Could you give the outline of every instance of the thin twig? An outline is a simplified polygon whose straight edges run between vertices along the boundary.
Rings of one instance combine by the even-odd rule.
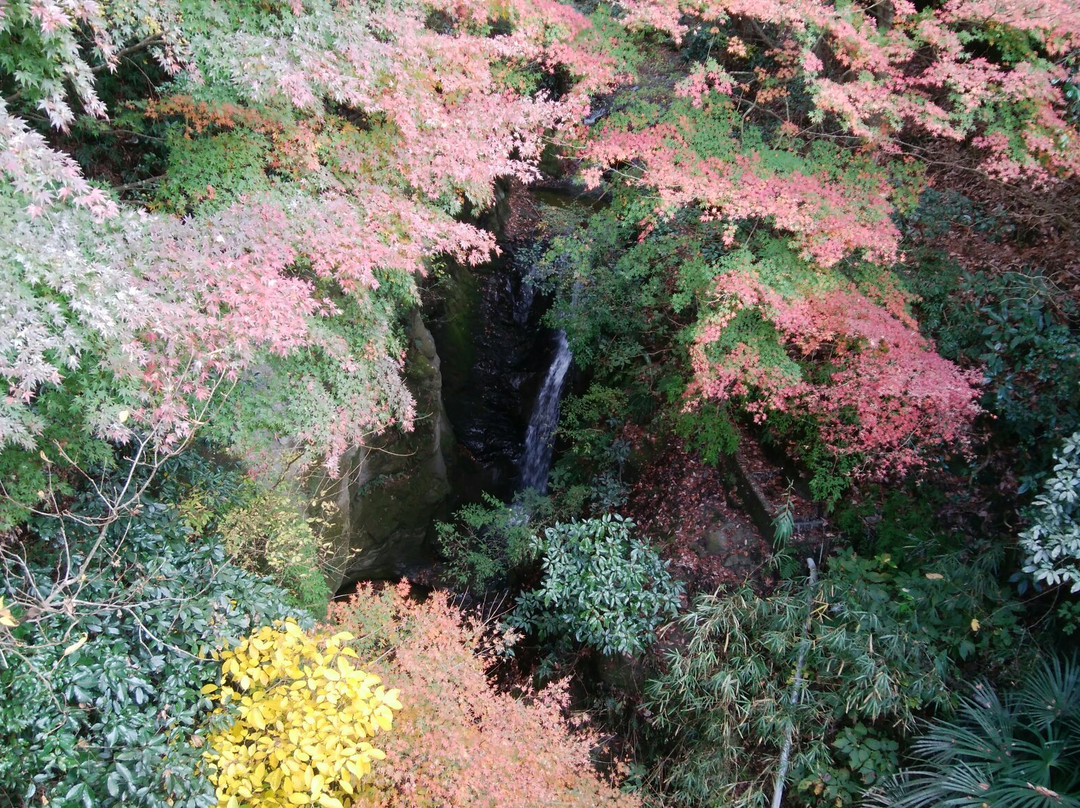
[[[111,73],[115,68],[118,61],[126,56],[139,51],[156,44],[164,44],[164,40],[161,34],[150,35],[135,43],[118,51],[112,55],[111,60],[91,68],[91,72],[95,73],[99,73],[104,70],[109,70]]]

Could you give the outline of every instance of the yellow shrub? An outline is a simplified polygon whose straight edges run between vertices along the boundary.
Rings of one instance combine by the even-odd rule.
[[[358,668],[355,651],[345,645],[354,637],[346,631],[328,636],[308,636],[294,623],[288,621],[261,628],[232,649],[221,652],[222,684],[203,687],[203,692],[219,702],[219,713],[234,707],[237,716],[232,726],[211,736],[206,757],[220,808],[256,805],[265,808],[317,805],[326,808],[349,808],[358,783],[385,754],[368,742],[377,732],[391,729],[394,710],[401,710],[397,690],[385,690],[379,678]]]

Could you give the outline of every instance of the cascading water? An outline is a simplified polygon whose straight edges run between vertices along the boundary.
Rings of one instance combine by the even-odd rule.
[[[573,358],[564,332],[560,330],[556,335],[556,350],[552,361],[539,392],[528,425],[521,464],[521,487],[533,489],[540,493],[545,493],[554,451],[553,440],[559,417],[559,405],[563,389]]]
[[[534,194],[519,189],[506,195],[502,223],[509,231],[497,229],[502,254],[485,267],[448,266],[448,275],[432,291],[427,311],[441,364],[445,410],[454,432],[453,484],[457,501],[472,502],[484,491],[508,501],[522,488],[545,489],[553,455],[552,443],[558,415],[558,400],[568,379],[571,359],[565,336],[543,326],[543,316],[552,301],[544,291],[541,257],[545,248],[535,224],[540,219]],[[550,207],[574,211],[578,203],[560,196],[543,202]]]

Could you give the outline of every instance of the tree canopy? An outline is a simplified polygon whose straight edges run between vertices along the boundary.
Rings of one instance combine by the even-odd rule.
[[[898,799],[1003,788],[1024,806],[1080,800],[1051,751],[1005,783],[943,782],[979,756],[938,753],[997,709],[1018,739],[1058,737],[1057,712],[1021,728],[1037,690],[1074,703],[1075,663],[1050,659],[1080,627],[1076,502],[1080,496],[1080,7],[1062,0],[0,0],[0,450],[0,681],[15,696],[0,705],[0,802],[61,805],[368,804],[766,805],[770,791],[795,806]],[[353,524],[327,515],[372,493],[356,453],[382,451],[426,418],[408,362],[427,347],[408,325],[467,287],[502,252],[573,358],[548,487],[509,503],[468,491],[454,522],[431,526],[433,591],[369,587],[328,609],[328,536]],[[288,490],[285,479],[333,479],[339,497]],[[523,395],[535,385],[523,372],[508,382]],[[532,183],[555,194],[517,195]]]

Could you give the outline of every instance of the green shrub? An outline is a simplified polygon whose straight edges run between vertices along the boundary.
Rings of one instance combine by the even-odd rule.
[[[200,447],[206,454],[187,452],[169,464],[159,492],[162,499],[173,502],[183,520],[195,534],[219,536],[230,561],[250,572],[266,576],[290,593],[293,602],[319,618],[325,617],[327,604],[332,594],[326,583],[324,534],[329,528],[336,507],[332,502],[316,499],[307,504],[278,488],[268,488],[244,474],[234,465],[216,463],[209,459],[211,447],[205,444]],[[315,516],[308,516],[306,504],[317,512]]]
[[[644,359],[648,342],[665,330],[666,322],[651,322],[650,311],[661,301],[664,291],[661,282],[660,262],[666,257],[653,252],[627,250],[635,235],[633,226],[616,212],[633,199],[616,198],[612,207],[592,212],[584,228],[571,228],[551,239],[538,270],[543,278],[543,288],[555,292],[555,303],[544,319],[550,327],[565,331],[578,367],[597,370],[605,379],[631,380],[633,368]],[[676,247],[670,240],[665,246],[671,251]]]
[[[605,515],[600,518],[555,525],[533,539],[533,547],[542,559],[544,576],[540,586],[521,595],[509,621],[514,626],[535,632],[541,640],[553,639],[562,645],[571,638],[606,654],[639,654],[652,643],[656,627],[677,613],[683,589],[682,584],[671,577],[665,564],[646,542],[630,536],[635,523],[618,515]]]
[[[675,420],[675,433],[687,441],[687,448],[695,450],[699,453],[703,461],[717,467],[723,458],[734,454],[738,450],[739,434],[729,407],[725,404],[703,403],[693,409],[676,411]]]
[[[1075,659],[1043,661],[1017,688],[1000,695],[987,683],[977,684],[971,697],[963,700],[957,720],[935,720],[913,746],[918,768],[904,771],[872,796],[870,805],[894,808],[929,808],[946,805],[961,808],[1075,808],[1080,805],[1080,668]]]
[[[666,669],[646,686],[646,708],[651,712],[659,763],[656,773],[664,805],[760,808],[769,804],[786,736],[792,736],[786,805],[855,805],[865,790],[897,770],[899,742],[921,711],[953,705],[953,686],[965,659],[991,668],[1012,658],[1020,632],[1020,608],[996,582],[994,566],[945,556],[914,570],[898,570],[887,556],[869,559],[846,553],[832,559],[818,583],[786,582],[766,598],[747,585],[727,594],[702,597],[680,621],[689,641],[669,655]]]
[[[448,583],[459,589],[480,593],[494,586],[505,585],[512,573],[534,557],[530,539],[537,527],[551,517],[551,501],[531,489],[527,489],[509,506],[490,494],[483,494],[481,502],[464,506],[455,513],[453,523],[436,522],[435,528],[441,551],[446,560],[443,571]]]
[[[229,558],[239,566],[252,572],[267,575],[293,595],[296,603],[318,617],[325,617],[327,604],[331,596],[323,572],[322,545],[317,531],[327,525],[325,517],[304,517],[303,506],[281,492],[272,490],[258,490],[251,495],[248,501],[224,514],[220,524],[220,530]]]
[[[997,417],[992,427],[1001,441],[1022,451],[1020,472],[1027,475],[1040,473],[1049,463],[1051,447],[1080,426],[1080,336],[1070,322],[1076,323],[1076,306],[1057,293],[1052,283],[1037,271],[994,275],[989,272],[963,272],[954,264],[928,258],[909,282],[922,299],[917,309],[923,329],[935,339],[943,356],[956,361],[984,365],[986,389],[981,403]]]
[[[85,523],[96,515],[91,502],[75,501],[71,507],[82,519],[43,519],[28,526],[33,539],[24,553],[7,543],[0,589],[16,625],[0,629],[0,804],[48,804],[61,808],[122,804],[150,808],[208,808],[216,803],[212,786],[197,773],[211,705],[199,692],[204,683],[216,677],[218,665],[210,656],[213,649],[277,618],[299,615],[284,605],[285,594],[275,586],[228,563],[220,541],[204,539],[192,544],[189,531],[173,510],[158,502],[144,501],[137,514],[100,530]]]
[[[798,445],[798,459],[806,471],[807,483],[812,499],[823,504],[830,510],[836,506],[850,490],[856,471],[863,459],[858,453],[840,454],[831,450],[822,438],[820,425],[810,414],[800,410],[772,413],[765,426],[762,442],[782,448]]]
[[[588,485],[597,477],[605,475],[620,479],[630,451],[626,441],[619,437],[630,409],[626,390],[594,383],[581,395],[566,396],[561,403],[558,430],[559,438],[568,446],[560,462],[560,477],[564,483]]]
[[[1024,572],[1033,576],[1036,581],[1050,585],[1067,585],[1071,594],[1080,592],[1080,471],[1080,431],[1067,439],[1055,457],[1054,475],[1045,482],[1044,492],[1035,499],[1031,514],[1033,524],[1019,535],[1020,545],[1025,554]]]
[[[924,561],[929,557],[964,546],[966,537],[950,533],[941,526],[938,516],[946,504],[946,496],[942,491],[927,485],[906,487],[870,485],[862,488],[860,501],[849,500],[839,504],[830,521],[856,550],[867,556],[888,555],[901,567],[909,567]]]

